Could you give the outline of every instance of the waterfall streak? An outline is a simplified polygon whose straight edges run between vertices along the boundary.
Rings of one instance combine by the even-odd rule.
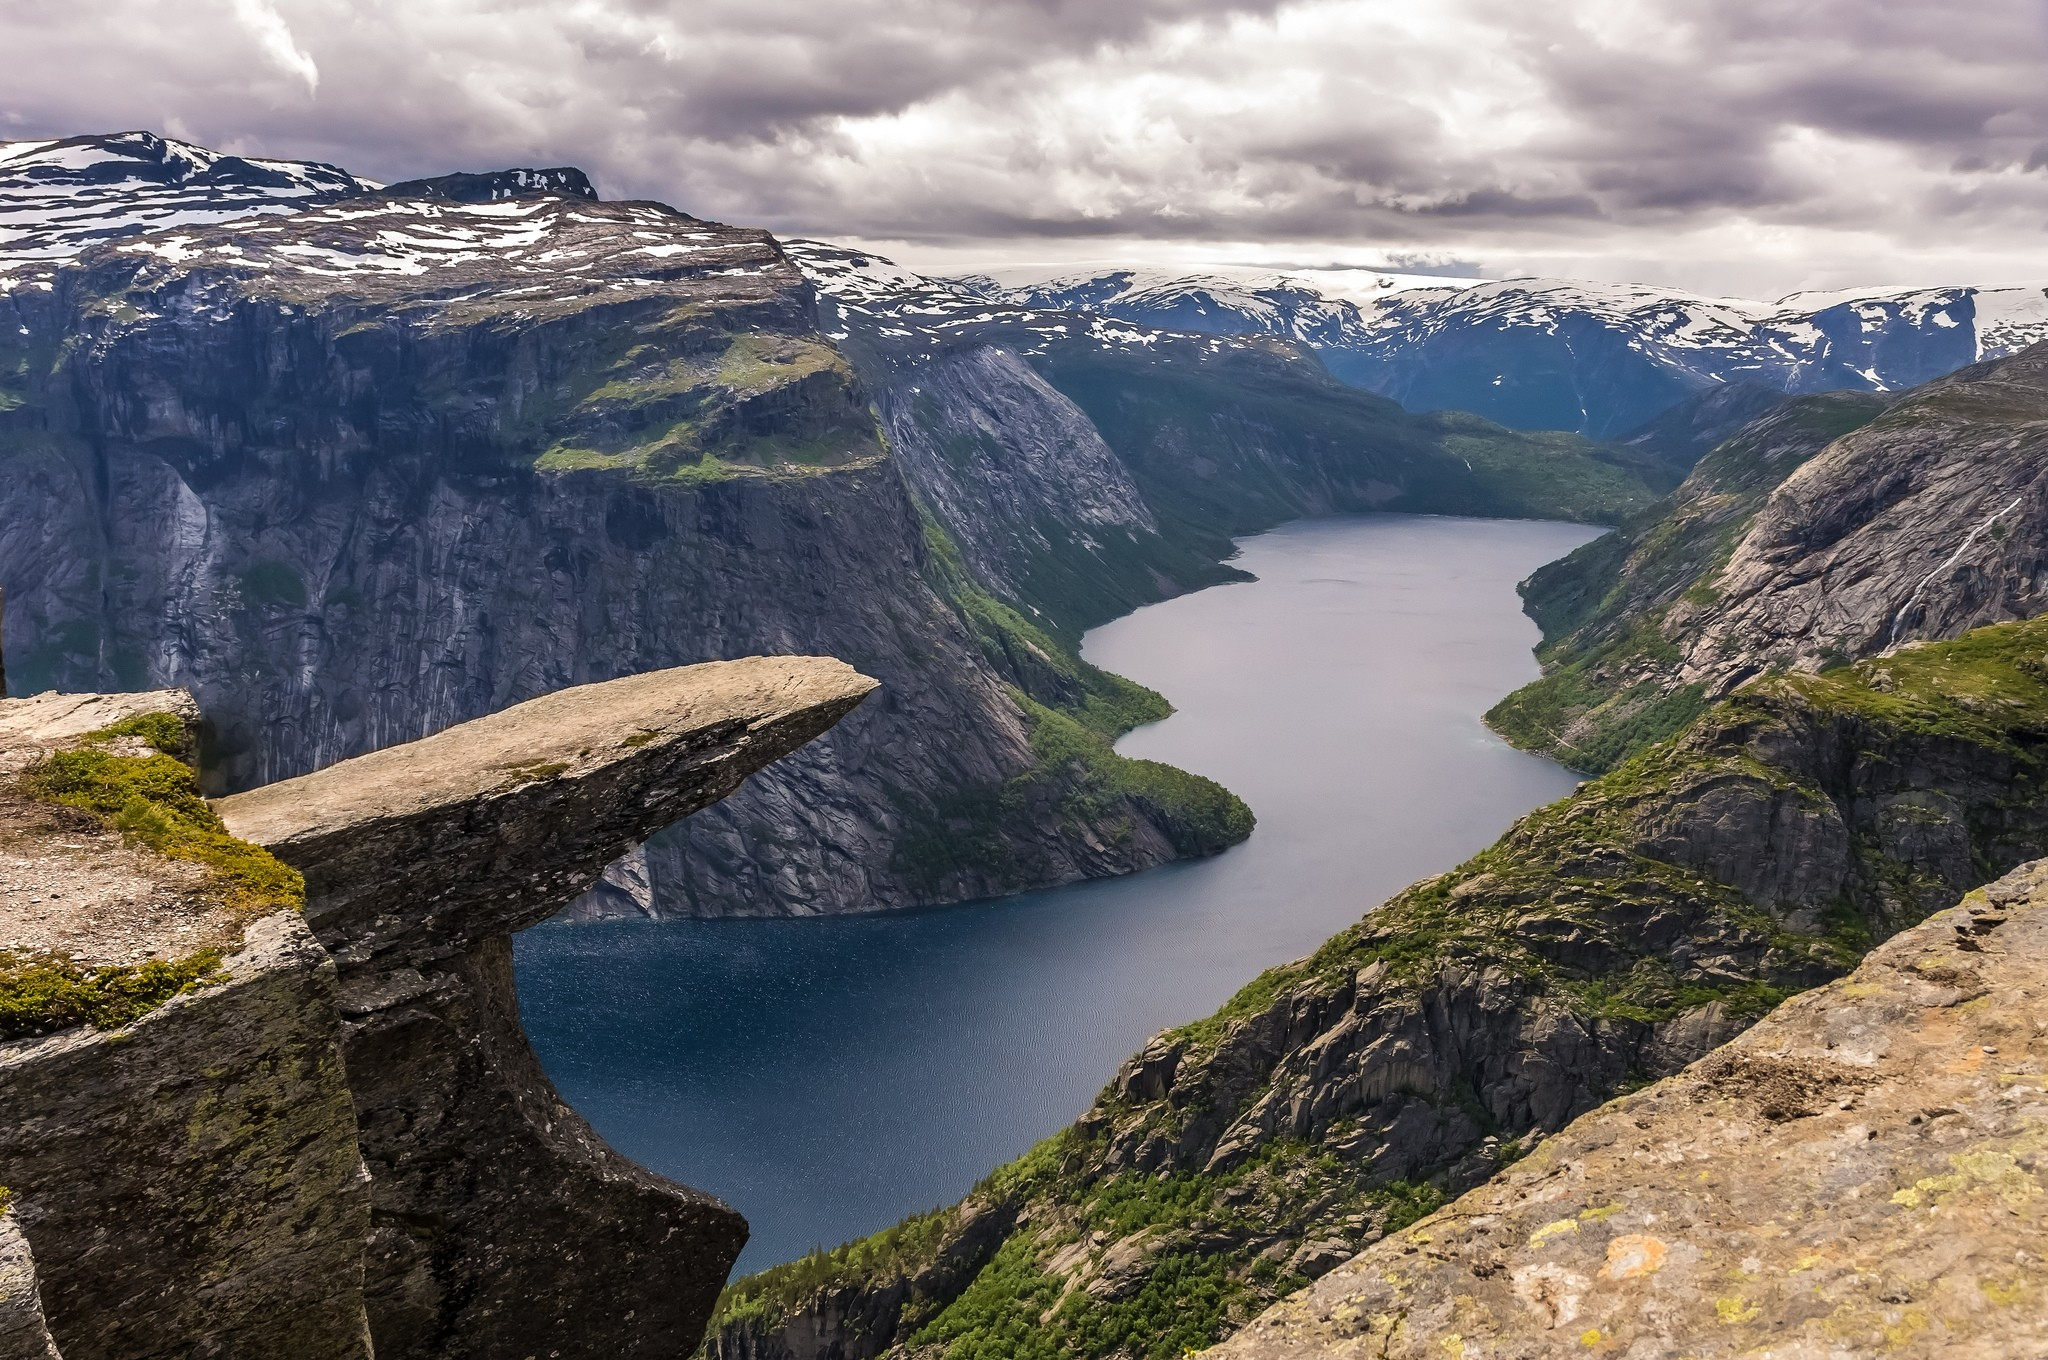
[[[2000,519],[2010,513],[2022,503],[2023,496],[2016,496],[2006,506],[1994,512],[1970,531],[1955,551],[1943,562],[1919,581],[1894,618],[1887,646],[1892,647],[1898,644],[1900,632],[1910,611],[1930,582],[1936,577],[1953,568],[1969,550],[1978,538]]]

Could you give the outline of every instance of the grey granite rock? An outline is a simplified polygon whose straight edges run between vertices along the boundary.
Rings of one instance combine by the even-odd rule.
[[[0,1360],[61,1360],[43,1314],[32,1252],[11,1209],[0,1205]]]
[[[1793,1000],[1705,1061],[1581,1117],[1525,1160],[1422,1222],[1374,1245],[1209,1353],[1218,1360],[1517,1359],[1598,1354],[1653,1360],[1767,1355],[1802,1360],[1888,1356],[2002,1359],[2048,1353],[2048,1263],[2040,1250],[2048,1225],[2048,1082],[2048,863],[2034,862],[1877,948],[1851,976]]]
[[[365,1291],[379,1360],[543,1354],[598,1357],[681,1354],[693,1346],[746,1232],[743,1219],[718,1201],[649,1173],[613,1153],[553,1091],[519,1028],[509,934],[548,917],[648,834],[732,793],[749,774],[827,730],[876,687],[836,660],[780,657],[706,664],[560,691],[415,742],[222,800],[217,806],[232,832],[267,847],[307,876],[309,921],[340,967],[343,1043],[374,1206]]]
[[[82,1029],[0,1045],[0,1183],[11,1187],[21,1228],[34,1247],[43,1309],[67,1360],[120,1360],[297,1355],[367,1360],[371,1351],[364,1307],[362,1245],[370,1229],[369,1196],[342,1059],[333,965],[295,913],[257,920],[225,965],[226,980],[171,1000],[122,1031]]]

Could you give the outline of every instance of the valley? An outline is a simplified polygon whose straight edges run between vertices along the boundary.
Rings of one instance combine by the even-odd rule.
[[[1319,294],[1300,279],[1117,270],[1023,283],[920,274],[867,251],[605,198],[579,169],[524,167],[399,181],[132,133],[0,143],[0,738],[9,925],[0,954],[0,1356],[205,1354],[273,1334],[344,1356],[701,1353],[716,1360],[1165,1360],[1221,1342],[1246,1355],[1521,1354],[1598,1302],[1584,1347],[1716,1319],[1707,1355],[1735,1354],[1786,1328],[1864,1353],[1980,1354],[2017,1331],[1967,1301],[2026,1308],[2048,1291],[2038,1252],[1991,1269],[1968,1242],[2038,1241],[2048,1118],[2032,1008],[2048,791],[2048,305],[2036,284],[1864,290],[1752,304],[1639,286],[1405,278],[1364,301]],[[1808,1203],[1813,1289],[1767,1286],[1709,1242],[1649,1262],[1652,1218],[1684,1200],[1734,1237],[1771,1237],[1760,1206]],[[1439,1271],[1441,1234],[1513,1220],[1581,1178],[1601,1198]],[[1845,1240],[1797,1149],[1815,1133],[1865,1140],[1825,1164],[1877,1195]],[[1619,1118],[1690,1184],[1615,1171]],[[1868,1264],[1925,1246],[1930,1225],[1932,1293]],[[103,939],[54,900],[76,880],[106,899]],[[1769,1162],[1727,1158],[1706,1129],[1779,1147]],[[77,877],[87,842],[120,851],[125,875]]]
[[[746,1214],[753,1229],[742,1270],[779,1264],[951,1199],[1081,1111],[1120,1061],[1155,1032],[1213,1010],[1259,969],[1299,956],[1348,923],[1357,893],[1382,895],[1473,852],[1521,812],[1568,792],[1572,778],[1487,734],[1478,714],[1532,671],[1532,628],[1515,606],[1514,581],[1588,537],[1584,528],[1553,523],[1375,516],[1307,520],[1245,540],[1232,565],[1256,577],[1150,606],[1089,633],[1083,655],[1172,697],[1175,715],[1123,738],[1120,751],[1202,772],[1241,792],[1261,816],[1253,838],[1220,858],[983,904],[829,920],[675,921],[546,927],[518,938],[518,982],[525,1022],[553,1082],[613,1145],[653,1169],[716,1193]]]

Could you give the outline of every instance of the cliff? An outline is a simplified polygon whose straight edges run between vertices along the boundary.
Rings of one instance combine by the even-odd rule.
[[[1513,740],[1587,770],[1602,770],[1753,675],[1781,670],[1816,671],[1918,640],[1950,638],[1984,624],[2034,616],[2045,607],[2038,567],[2048,527],[2041,491],[2040,429],[2048,408],[2048,347],[2037,346],[2012,357],[1971,367],[1893,399],[1848,394],[1799,399],[1765,415],[1714,449],[1665,503],[1625,524],[1621,532],[1536,572],[1523,587],[1529,611],[1545,629],[1545,677],[1497,705],[1488,719]]]
[[[1996,875],[2048,851],[2048,798],[2042,791],[2048,623],[2000,625],[1822,675],[1759,679],[1701,715],[1686,730],[1521,822],[1487,852],[1382,904],[1311,957],[1262,975],[1213,1017],[1161,1036],[1129,1062],[1078,1123],[994,1175],[962,1204],[734,1285],[722,1300],[709,1351],[725,1360],[857,1360],[880,1355],[970,1357],[1175,1356],[1228,1335],[1282,1295],[1492,1174],[1610,1097],[1684,1069],[1792,995],[1845,974],[1870,947]]]
[[[926,503],[940,509],[980,585],[1033,611],[1033,618],[1063,637],[1168,594],[1227,578],[1232,538],[1306,515],[1375,510],[1547,517],[1606,522],[1648,504],[1684,474],[1656,453],[1595,444],[1573,435],[1526,435],[1462,414],[1420,416],[1335,380],[1307,346],[1271,337],[1204,334],[1042,307],[965,281],[924,277],[875,256],[815,241],[792,241],[786,248],[819,291],[821,323],[872,392],[904,470]]]
[[[1080,714],[1089,695],[1115,697],[1125,723],[1166,711],[1157,697],[1089,670],[974,593],[943,559],[954,550],[886,456],[865,391],[815,324],[809,287],[766,234],[703,222],[656,204],[598,203],[579,175],[525,171],[421,182],[400,193],[300,199],[261,202],[265,215],[192,220],[17,267],[0,329],[0,569],[13,691],[187,687],[213,720],[204,768],[219,789],[248,788],[486,713],[561,686],[732,655],[813,651],[843,656],[884,682],[885,696],[818,744],[644,854],[662,910],[715,914],[837,911],[954,900],[1145,867],[1241,840],[1249,815],[1212,784],[1117,761],[1094,722],[1080,762],[1050,760],[1046,718],[1011,690]],[[126,193],[155,212],[182,214],[192,178],[161,186],[150,160]],[[964,820],[988,855],[935,857],[929,847]],[[1001,662],[1044,654],[1036,671]]]
[[[2039,1017],[2048,988],[2048,862],[2018,869],[1875,950],[1853,974],[1793,1000],[1703,1062],[1580,1118],[1499,1176],[1408,1229],[1383,1239],[1211,1352],[1218,1360],[1339,1360],[1344,1357],[1731,1356],[1767,1352],[1788,1358],[1876,1355],[2007,1358],[2048,1348],[2048,1270],[2038,1249],[2048,1226],[2048,1036]]]
[[[875,686],[834,660],[782,658],[712,663],[561,691],[430,737],[207,805],[192,770],[194,706],[181,692],[0,701],[0,800],[6,803],[0,965],[0,1176],[10,1207],[0,1235],[0,1340],[13,1354],[123,1357],[206,1355],[447,1356],[673,1354],[690,1348],[746,1232],[737,1213],[616,1157],[555,1095],[524,1040],[510,978],[510,933],[552,915],[635,841],[732,793],[746,776],[829,729]]]

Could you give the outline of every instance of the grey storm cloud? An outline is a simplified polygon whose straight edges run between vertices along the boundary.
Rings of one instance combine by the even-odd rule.
[[[1947,268],[1976,252],[2009,272],[2034,254],[2048,214],[2048,9],[2040,0],[1712,0],[1433,0],[570,0],[10,0],[1,12],[0,136],[31,136],[144,127],[247,153],[327,159],[383,179],[511,164],[578,163],[611,195],[657,197],[697,213],[807,234],[1017,252],[1035,242],[1226,243],[1298,255],[1351,247],[1597,264],[1720,257],[1762,279],[1803,278],[1827,258],[1868,268]]]

